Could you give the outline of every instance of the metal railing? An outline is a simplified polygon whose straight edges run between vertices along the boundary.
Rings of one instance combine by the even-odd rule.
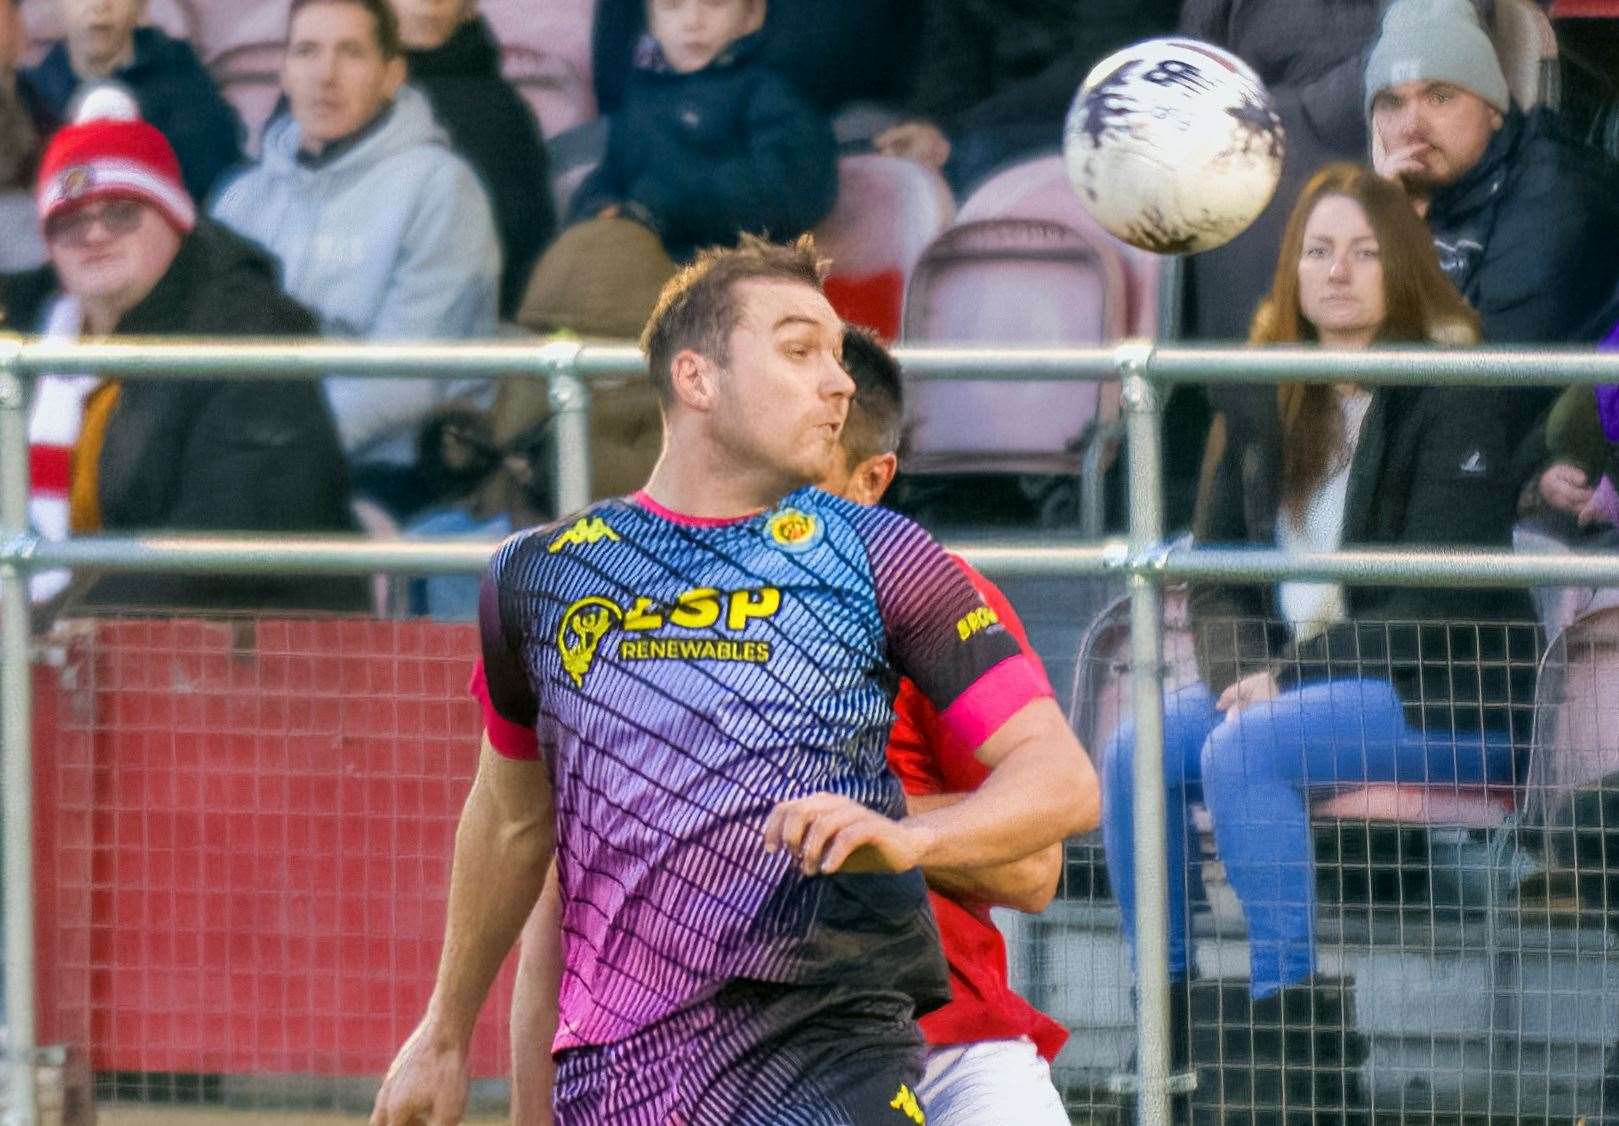
[[[1165,388],[1174,383],[1356,382],[1371,384],[1541,386],[1619,381],[1619,356],[1588,352],[1380,350],[1348,353],[1293,349],[1165,348],[1135,342],[1108,349],[906,348],[899,353],[909,378],[988,380],[1122,380],[1131,512],[1127,538],[1102,542],[1055,542],[1049,537],[960,545],[966,559],[991,574],[1035,576],[1125,575],[1130,593],[1134,679],[1138,1014],[1138,1110],[1141,1123],[1169,1123],[1170,1101],[1162,712],[1162,586],[1173,579],[1211,579],[1266,582],[1286,577],[1395,585],[1619,584],[1619,556],[1375,550],[1293,555],[1274,550],[1171,547],[1165,540],[1161,424]],[[558,512],[581,507],[589,496],[587,415],[591,379],[641,373],[643,359],[633,347],[544,344],[364,345],[140,341],[82,345],[0,340],[0,718],[3,722],[6,1013],[14,1121],[34,1122],[36,1037],[33,860],[33,788],[28,575],[35,570],[76,567],[145,572],[324,574],[474,573],[486,565],[493,543],[380,542],[338,537],[100,537],[48,543],[32,535],[27,525],[28,462],[24,383],[40,373],[95,374],[133,378],[301,378],[408,375],[547,379],[557,426],[555,496]]]

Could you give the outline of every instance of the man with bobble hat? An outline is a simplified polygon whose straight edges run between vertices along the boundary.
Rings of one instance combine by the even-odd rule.
[[[314,532],[352,529],[346,469],[329,412],[316,386],[306,382],[110,379],[87,376],[46,376],[37,381],[30,405],[31,521],[39,534],[52,538],[92,531]],[[60,339],[125,335],[266,337],[315,334],[315,318],[280,291],[274,263],[257,247],[198,218],[171,144],[137,112],[130,96],[110,87],[88,93],[74,122],[55,134],[40,163],[35,200],[50,263],[35,272],[0,277],[0,327]],[[364,584],[248,577],[89,576],[71,588],[65,575],[36,576],[35,601],[59,600],[81,592],[94,605],[212,608],[339,608],[364,606]]]

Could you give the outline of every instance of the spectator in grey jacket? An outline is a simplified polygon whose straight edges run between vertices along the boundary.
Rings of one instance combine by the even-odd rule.
[[[291,111],[266,130],[263,161],[227,185],[212,207],[217,220],[264,245],[281,260],[286,291],[318,312],[326,335],[379,341],[482,338],[494,333],[501,257],[489,203],[472,169],[455,155],[422,94],[404,85],[405,65],[393,11],[384,0],[293,0],[284,85]],[[415,429],[450,393],[445,384],[416,379],[384,380],[328,379],[327,389],[347,452],[358,461],[398,463],[407,459]]]

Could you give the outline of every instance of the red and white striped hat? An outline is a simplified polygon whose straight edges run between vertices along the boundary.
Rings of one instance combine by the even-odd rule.
[[[35,202],[41,223],[46,225],[52,217],[94,201],[113,198],[133,199],[153,206],[181,235],[192,230],[196,221],[195,206],[183,184],[179,163],[172,146],[160,131],[140,118],[132,98],[123,92],[104,87],[82,100],[74,123],[61,128],[51,140],[41,161]]]

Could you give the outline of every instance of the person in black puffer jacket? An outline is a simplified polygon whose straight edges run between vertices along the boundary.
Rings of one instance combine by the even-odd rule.
[[[491,199],[503,253],[500,311],[503,318],[513,317],[533,265],[555,233],[556,221],[551,193],[548,157],[534,113],[514,87],[502,76],[500,48],[486,19],[477,13],[472,0],[450,7],[421,0],[395,0],[411,83],[426,94],[439,125],[446,130],[456,151],[473,167]]]

